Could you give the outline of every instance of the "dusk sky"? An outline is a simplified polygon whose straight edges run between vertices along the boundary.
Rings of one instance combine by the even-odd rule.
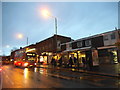
[[[54,18],[50,17],[46,18],[41,14],[41,10],[44,8],[48,9],[51,14],[57,18],[58,24],[58,34],[61,35],[65,36],[70,37],[75,40],[78,39],[105,32],[110,31],[115,29],[115,27],[118,27],[118,2],[50,2],[52,3],[46,2],[45,3],[39,2],[3,2],[2,5],[2,34],[3,54],[8,55],[9,55],[11,50],[15,47],[17,48],[21,47],[26,46],[27,37],[28,37],[29,45],[34,44],[52,36],[55,34],[54,22]],[[20,33],[24,35],[22,39],[17,38],[16,35]]]

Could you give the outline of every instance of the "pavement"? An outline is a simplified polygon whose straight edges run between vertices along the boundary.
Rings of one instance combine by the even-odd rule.
[[[52,69],[64,71],[74,72],[83,73],[95,75],[109,76],[110,77],[120,78],[120,63],[116,64],[108,64],[98,65],[100,66],[92,70],[88,70],[81,68],[70,68],[56,67],[58,66],[54,67],[51,65],[37,65],[37,67],[42,68]]]

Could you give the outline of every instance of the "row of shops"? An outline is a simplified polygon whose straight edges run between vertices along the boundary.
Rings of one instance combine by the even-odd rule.
[[[60,35],[55,35],[49,38],[35,44],[25,47],[23,48],[27,51],[25,52],[32,52],[36,53],[36,62],[42,64],[51,64],[51,60],[54,58],[56,61],[57,65],[59,65],[59,61],[62,56],[62,66],[66,66],[70,64],[70,58],[72,58],[73,62],[72,66],[75,67],[83,67],[86,62],[86,64],[90,67],[99,66],[99,65],[104,64],[116,64],[120,62],[120,50],[119,46],[120,36],[120,30],[114,30],[109,32],[108,32],[92,36],[76,40],[73,40],[69,37],[62,36]],[[12,51],[14,52],[11,52],[11,58],[15,58],[14,57],[16,51]],[[77,61],[73,60],[76,58]],[[85,63],[84,63],[83,59],[85,60]],[[17,50],[18,51],[22,49]]]
[[[80,39],[66,43],[61,45],[62,47],[62,51],[63,51],[62,53],[66,53],[66,55],[64,54],[64,58],[65,56],[67,61],[71,56],[72,55],[74,57],[76,57],[78,61],[78,65],[79,67],[83,67],[85,65],[83,65],[84,63],[82,59],[84,58],[87,64],[87,66],[93,68],[91,67],[96,67],[96,66],[98,67],[104,64],[116,64],[120,63],[120,30],[115,30],[108,32],[100,34],[99,34],[92,36]]]
[[[117,53],[117,51],[115,47],[114,48],[104,49],[92,49],[90,46],[89,48],[79,49],[68,51],[64,51],[60,53],[55,54],[53,53],[48,54],[40,55],[37,60],[39,62],[44,62],[41,64],[51,64],[51,61],[53,57],[56,61],[57,65],[59,65],[59,60],[62,56],[62,66],[64,67],[68,66],[70,57],[72,57],[73,63],[73,65],[71,66],[76,67],[83,67],[84,65],[84,63],[82,59],[84,58],[84,61],[85,59],[87,65],[89,65],[89,67],[93,67],[100,66],[102,64],[115,64],[119,63]],[[78,61],[74,62],[74,58],[78,59],[76,60]]]

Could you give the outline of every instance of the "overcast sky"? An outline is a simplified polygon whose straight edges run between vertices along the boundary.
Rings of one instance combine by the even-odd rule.
[[[46,18],[42,16],[41,11],[43,8],[47,8],[50,12],[51,14],[57,18],[58,24],[58,34],[61,35],[70,37],[75,40],[78,39],[92,35],[93,35],[109,31],[114,30],[115,27],[118,27],[118,3],[116,2],[50,2],[52,3],[46,2],[45,3],[39,2],[3,2],[2,5],[2,31],[3,49],[3,53],[7,55],[8,55],[10,54],[10,50],[15,47],[18,48],[24,46],[26,46],[27,36],[28,38],[29,44],[35,44],[35,43],[45,39],[52,36],[55,32],[54,25],[54,18],[49,17],[47,18]],[[24,35],[25,36],[21,39],[20,39],[15,36],[19,33],[20,33]]]

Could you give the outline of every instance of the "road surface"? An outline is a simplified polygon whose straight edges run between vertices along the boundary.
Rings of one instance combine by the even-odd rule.
[[[69,72],[62,71],[58,70],[51,69],[37,68],[21,68],[15,67],[11,65],[4,65],[3,68],[1,78],[1,88],[118,88],[120,83],[120,80],[117,78],[109,77],[105,76],[93,75],[83,73]],[[80,78],[74,78],[74,76],[78,76]]]

